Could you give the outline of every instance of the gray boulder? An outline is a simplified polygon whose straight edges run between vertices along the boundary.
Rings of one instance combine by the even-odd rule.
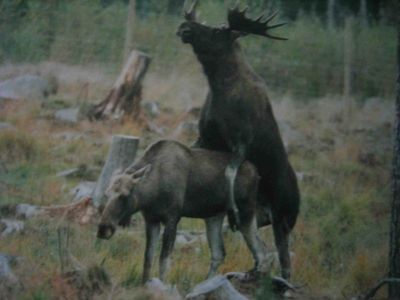
[[[55,94],[57,90],[57,83],[55,79],[48,79],[35,75],[24,75],[19,77],[0,82],[0,99],[13,100],[43,100],[52,94]]]
[[[59,121],[69,123],[77,123],[79,120],[80,113],[80,109],[78,108],[68,108],[66,109],[62,109],[55,112],[55,118]]]
[[[84,181],[82,182],[81,182],[70,191],[71,196],[72,196],[74,201],[76,201],[80,200],[85,197],[91,197],[96,187],[96,182],[88,181]]]
[[[17,233],[23,231],[25,227],[24,222],[16,220],[10,219],[0,219],[0,237],[5,237],[13,233]]]
[[[13,256],[0,253],[0,282],[4,281],[8,281],[10,283],[17,283],[18,281],[17,276],[13,273],[12,269],[12,265],[14,265],[17,259],[17,258]]]

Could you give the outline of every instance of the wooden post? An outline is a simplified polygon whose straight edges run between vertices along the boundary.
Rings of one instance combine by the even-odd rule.
[[[352,102],[351,95],[352,97],[353,75],[353,70],[354,48],[354,17],[348,17],[345,22],[344,37],[344,70],[343,95],[346,102],[346,107],[345,116],[344,120],[349,120],[352,108]],[[348,125],[347,122],[345,122],[346,126]]]
[[[397,56],[397,81],[396,114],[394,140],[393,166],[392,181],[392,187],[393,191],[391,209],[390,233],[389,250],[389,278],[395,278],[400,279],[400,27],[398,27]],[[400,283],[391,282],[393,283],[389,283],[389,295],[388,299],[400,299]],[[399,22],[398,26],[400,26],[400,18]],[[399,11],[400,13],[400,6]]]
[[[134,50],[130,53],[129,58],[118,78],[106,98],[101,102],[93,107],[88,116],[92,119],[101,119],[105,118],[118,119],[125,115],[131,115],[134,119],[139,115],[141,98],[142,82],[147,71],[150,61],[150,57],[145,53]]]
[[[111,178],[116,171],[123,171],[134,162],[139,143],[139,138],[132,136],[119,135],[115,135],[112,139],[112,143],[104,166],[98,179],[96,187],[93,193],[92,198],[94,205],[98,207],[103,204],[105,204],[105,196],[104,194],[110,183]]]

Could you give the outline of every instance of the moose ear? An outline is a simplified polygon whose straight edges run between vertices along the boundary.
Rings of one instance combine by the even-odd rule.
[[[240,37],[242,37],[248,35],[248,33],[236,30],[231,30],[230,33],[233,40],[235,40]]]
[[[151,169],[151,164],[149,164],[137,170],[132,174],[131,175],[132,178],[135,183],[139,182],[141,180],[147,176]]]

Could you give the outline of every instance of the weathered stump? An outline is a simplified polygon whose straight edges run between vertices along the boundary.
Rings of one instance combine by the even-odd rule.
[[[144,78],[151,60],[149,56],[145,53],[134,50],[130,53],[128,60],[118,78],[106,98],[101,102],[93,107],[88,116],[92,119],[101,119],[106,118],[115,119],[119,119],[124,116],[131,116],[134,118],[138,118],[140,111],[140,106],[142,87],[142,82]]]
[[[104,194],[110,182],[111,178],[114,174],[118,170],[122,171],[132,164],[136,155],[137,150],[139,143],[139,138],[133,136],[117,135],[113,137],[112,142],[105,165],[104,165],[92,196],[93,202],[97,207],[104,203],[105,199]]]

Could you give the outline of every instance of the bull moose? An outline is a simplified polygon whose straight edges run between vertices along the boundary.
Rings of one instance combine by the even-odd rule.
[[[196,7],[199,2],[195,0],[185,14],[185,20],[179,27],[177,33],[183,42],[191,45],[196,56],[202,66],[208,81],[209,92],[202,110],[199,122],[199,132],[200,136],[194,146],[206,149],[231,152],[232,157],[225,171],[226,179],[229,183],[229,196],[230,194],[228,217],[232,226],[239,225],[240,221],[239,214],[240,209],[235,205],[234,185],[238,169],[244,160],[248,160],[255,165],[260,175],[258,199],[260,205],[264,207],[265,214],[259,221],[259,226],[272,224],[281,267],[282,277],[286,279],[290,278],[290,260],[288,248],[288,240],[289,234],[295,224],[299,210],[300,197],[295,174],[289,162],[271,106],[264,82],[255,72],[246,60],[237,39],[251,34],[280,40],[284,39],[270,34],[269,30],[282,26],[284,24],[270,24],[276,13],[267,18],[262,15],[255,20],[246,17],[246,9],[240,10],[238,6],[228,11],[228,26],[212,27],[196,22]]]
[[[146,235],[146,243],[142,281],[146,282],[149,277],[152,262],[160,230],[160,223],[165,226],[159,263],[160,279],[164,279],[167,268],[167,261],[172,249],[176,237],[177,225],[181,217],[200,218],[205,219],[207,239],[211,253],[211,263],[209,268],[208,277],[213,276],[225,257],[225,252],[222,237],[222,223],[228,207],[228,186],[224,176],[224,171],[231,158],[232,154],[202,149],[191,149],[177,142],[165,140],[156,142],[148,148],[142,158],[113,179],[106,193],[108,201],[102,213],[97,234],[99,238],[109,239],[115,232],[117,224],[126,219],[136,212],[141,211],[145,219]],[[244,162],[238,170],[237,181],[235,186],[236,202],[240,210],[239,217],[241,222],[239,228],[254,259],[254,268],[255,274],[265,273],[269,271],[265,246],[257,235],[256,214],[257,195],[259,176],[254,166],[248,162]]]

